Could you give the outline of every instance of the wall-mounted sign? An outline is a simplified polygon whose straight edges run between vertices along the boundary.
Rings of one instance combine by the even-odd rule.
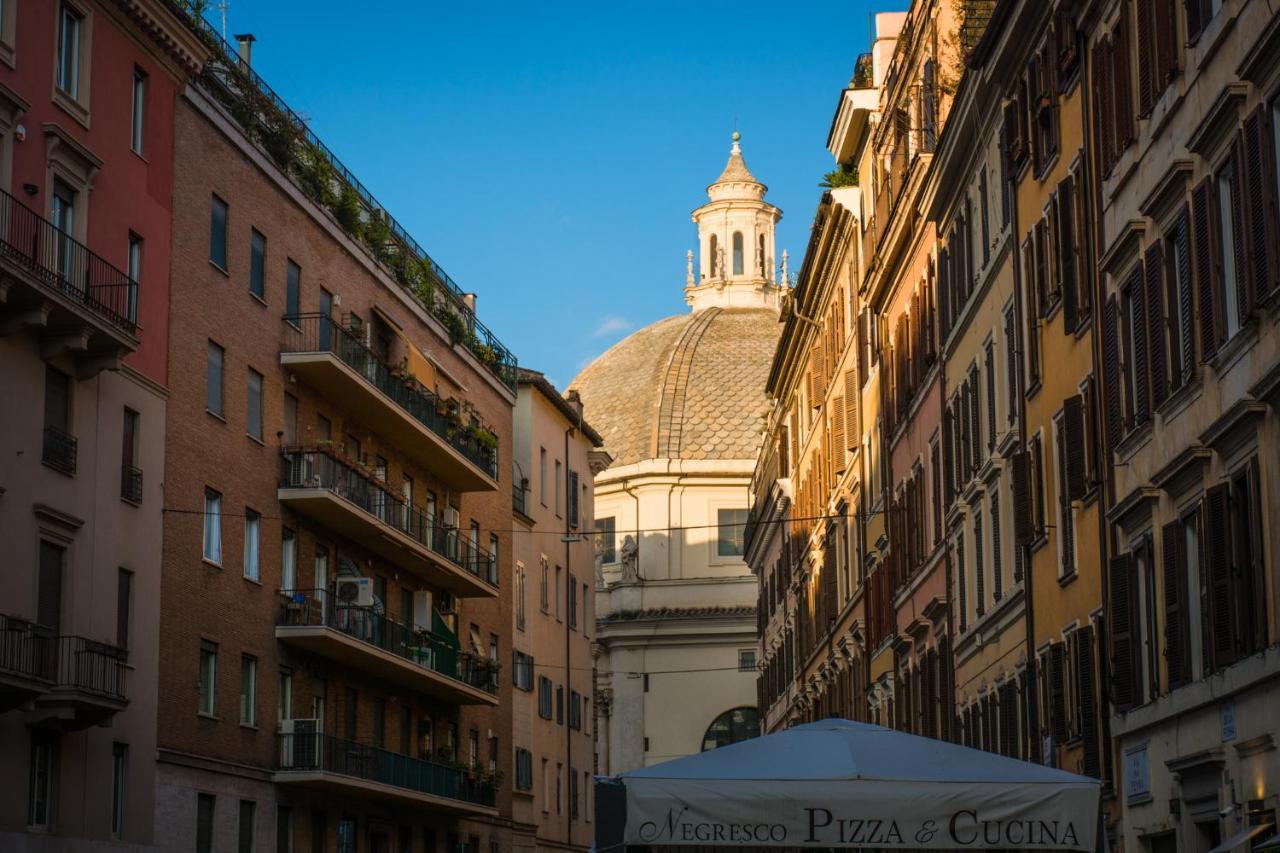
[[[1144,744],[1126,749],[1124,759],[1124,787],[1126,799],[1130,802],[1150,797],[1149,776],[1147,757],[1147,744]]]
[[[1233,741],[1236,737],[1236,725],[1235,706],[1233,700],[1228,700],[1220,703],[1221,741],[1226,742]]]

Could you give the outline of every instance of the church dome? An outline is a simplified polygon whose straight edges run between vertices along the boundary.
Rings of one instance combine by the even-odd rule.
[[[616,467],[650,459],[714,460],[754,458],[758,448],[761,418],[767,409],[765,386],[779,332],[778,312],[772,308],[709,308],[685,315],[666,318],[628,336],[592,362],[568,386],[580,394],[588,417],[600,432]]]

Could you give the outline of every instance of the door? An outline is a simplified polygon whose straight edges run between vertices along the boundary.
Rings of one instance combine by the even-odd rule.
[[[59,181],[54,181],[51,205],[51,220],[57,231],[54,236],[54,268],[63,280],[65,285],[77,286],[77,277],[73,268],[74,260],[75,192]]]
[[[44,664],[41,670],[47,677],[54,677],[58,672],[58,637],[61,632],[62,587],[65,558],[65,548],[46,541],[41,541],[39,550],[37,618],[38,625],[35,653]]]
[[[328,291],[321,289],[320,294],[318,328],[318,347],[320,351],[331,351],[333,338],[330,318],[333,306],[333,297]]]
[[[328,560],[328,552],[326,548],[317,546],[315,554],[314,581],[315,595],[321,608],[320,617],[326,625],[330,620],[326,605],[327,599],[328,575],[329,571]]]

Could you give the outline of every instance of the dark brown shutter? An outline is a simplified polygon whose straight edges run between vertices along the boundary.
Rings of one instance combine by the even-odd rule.
[[[1134,139],[1134,115],[1132,107],[1130,60],[1130,42],[1129,23],[1127,14],[1121,14],[1113,35],[1113,63],[1112,80],[1116,93],[1115,111],[1116,117],[1116,157],[1125,150]]]
[[[1130,322],[1126,324],[1126,332],[1132,335],[1131,346],[1127,354],[1131,354],[1134,363],[1130,366],[1132,379],[1128,389],[1131,393],[1130,410],[1133,420],[1131,426],[1143,425],[1149,418],[1150,410],[1149,356],[1150,350],[1147,332],[1144,284],[1144,266],[1140,261],[1134,267],[1124,286],[1129,304]]]
[[[1109,173],[1113,163],[1112,145],[1113,133],[1113,119],[1109,96],[1110,88],[1107,82],[1107,75],[1110,69],[1107,42],[1100,40],[1092,48],[1090,61],[1092,94],[1095,107],[1095,138],[1100,157],[1101,171],[1104,176]]]
[[[1108,451],[1114,449],[1119,442],[1123,429],[1120,390],[1119,346],[1118,339],[1118,306],[1115,296],[1110,296],[1104,306],[1102,328],[1103,369],[1102,374],[1105,431]]]
[[[1184,0],[1186,12],[1188,42],[1194,42],[1202,30],[1204,22],[1201,7],[1202,0]]]
[[[1077,639],[1077,682],[1078,710],[1080,715],[1079,728],[1083,743],[1083,769],[1084,775],[1100,779],[1100,748],[1094,673],[1095,659],[1092,627],[1083,627],[1074,632]]]
[[[1228,509],[1229,489],[1225,483],[1211,488],[1205,494],[1202,529],[1205,540],[1205,554],[1208,582],[1211,669],[1216,670],[1234,661],[1233,624],[1231,609],[1230,521]]]
[[[1064,332],[1072,336],[1079,327],[1078,285],[1077,254],[1079,250],[1076,235],[1074,200],[1077,189],[1071,176],[1067,176],[1059,186],[1057,205],[1059,226],[1058,249],[1063,306]]]
[[[971,449],[973,468],[975,472],[982,466],[983,445],[981,438],[980,389],[979,373],[976,363],[970,367],[969,380],[972,390],[972,398],[970,411]]]
[[[1165,635],[1165,646],[1164,655],[1166,660],[1167,684],[1170,689],[1180,686],[1188,680],[1188,667],[1187,636],[1183,613],[1186,599],[1185,562],[1181,540],[1182,524],[1176,521],[1165,525],[1162,529],[1162,558],[1164,595]]]
[[[1139,116],[1146,116],[1150,114],[1155,98],[1155,78],[1157,73],[1154,47],[1155,35],[1152,31],[1153,19],[1153,0],[1136,0],[1137,27],[1136,28],[1139,100]],[[1121,15],[1127,14],[1127,9],[1121,4]]]
[[[859,391],[856,372],[852,368],[845,373],[845,413],[846,449],[856,452],[860,446],[860,440],[857,424],[857,402]]]
[[[1255,307],[1255,295],[1253,271],[1247,249],[1251,249],[1249,236],[1250,224],[1246,215],[1247,206],[1244,199],[1246,191],[1246,154],[1245,135],[1243,129],[1237,136],[1234,145],[1235,151],[1232,160],[1231,227],[1235,266],[1239,321],[1243,324],[1253,312]]]
[[[1146,292],[1147,327],[1149,339],[1150,365],[1150,383],[1152,406],[1157,409],[1167,398],[1169,385],[1167,374],[1166,339],[1163,306],[1163,273],[1164,269],[1162,243],[1158,240],[1146,251],[1146,268],[1145,272]]]
[[[1176,274],[1179,281],[1186,282],[1187,286],[1178,288],[1178,336],[1181,347],[1181,375],[1179,385],[1193,372],[1195,348],[1194,337],[1193,293],[1194,289],[1191,266],[1190,237],[1190,223],[1188,210],[1185,204],[1176,222],[1174,232],[1174,244],[1176,255]]]
[[[1068,740],[1066,714],[1066,694],[1064,653],[1065,648],[1063,643],[1055,643],[1051,646],[1049,655],[1050,717],[1051,735],[1055,745],[1061,745]]]
[[[1086,478],[1086,452],[1084,402],[1082,395],[1075,395],[1064,400],[1063,428],[1066,457],[1066,470],[1064,474],[1066,487],[1066,494],[1069,501],[1082,500],[1088,489]],[[1063,511],[1068,512],[1070,507],[1064,507]]]
[[[1012,490],[1015,528],[1015,544],[1020,547],[1029,544],[1035,537],[1032,521],[1029,456],[1024,450],[1014,454],[1012,458]]]
[[[1109,565],[1110,575],[1109,582],[1110,602],[1109,613],[1111,629],[1112,667],[1111,673],[1113,697],[1116,710],[1122,712],[1132,708],[1135,702],[1135,689],[1136,675],[1134,661],[1134,621],[1131,568],[1131,557],[1128,553],[1112,557]]]
[[[1192,196],[1193,239],[1192,248],[1197,296],[1197,310],[1201,355],[1203,361],[1211,360],[1216,354],[1220,335],[1216,316],[1217,266],[1214,260],[1217,218],[1213,213],[1214,196],[1213,176],[1208,176],[1194,190]]]
[[[1243,128],[1244,142],[1246,218],[1245,232],[1247,236],[1253,296],[1259,298],[1269,293],[1276,283],[1280,236],[1277,235],[1277,187],[1275,171],[1275,152],[1272,146],[1270,121],[1264,105],[1260,105],[1246,120]]]

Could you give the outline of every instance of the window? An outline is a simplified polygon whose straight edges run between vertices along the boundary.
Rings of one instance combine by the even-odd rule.
[[[734,232],[732,237],[733,269],[733,275],[739,276],[744,274],[744,240],[741,232]]]
[[[717,540],[717,557],[741,557],[744,553],[744,535],[748,512],[744,509],[718,509],[717,514],[718,535]]]
[[[705,734],[702,744],[703,752],[756,737],[760,734],[758,714],[754,707],[741,707],[723,713],[712,722]]]
[[[555,810],[557,815],[562,814],[562,787],[563,765],[557,762],[555,777]]]
[[[249,292],[260,299],[264,298],[265,288],[266,238],[255,229],[251,230],[249,271],[250,269]]]
[[[528,749],[517,747],[515,751],[515,787],[519,790],[530,791],[533,787],[533,777],[532,754]]]
[[[545,448],[540,448],[539,457],[539,492],[541,505],[547,507],[547,490],[546,486],[547,480],[547,452]]]
[[[538,712],[540,717],[547,720],[553,719],[553,707],[552,684],[549,678],[540,675],[538,683]]]
[[[576,629],[578,619],[577,596],[577,584],[571,572],[568,576],[567,591],[568,600],[567,604],[569,625],[570,629]]]
[[[113,744],[111,834],[114,839],[122,839],[124,832],[125,802],[125,788],[127,765],[127,745],[119,742]]]
[[[58,21],[57,66],[56,80],[58,89],[73,99],[80,99],[81,74],[82,32],[84,28],[84,17],[69,4],[64,2],[61,6]]]
[[[1192,289],[1188,215],[1185,207],[1177,218],[1171,230],[1164,235],[1163,259],[1166,288],[1165,300],[1168,307],[1169,361],[1170,391],[1177,390],[1189,380],[1195,368],[1193,317],[1193,293]]]
[[[1038,434],[1031,439],[1030,460],[1032,516],[1033,533],[1038,536],[1043,534],[1045,527],[1045,494],[1043,452],[1042,437]]]
[[[1221,249],[1221,273],[1220,290],[1224,316],[1223,327],[1228,341],[1240,330],[1242,308],[1238,295],[1238,277],[1246,274],[1244,270],[1237,268],[1237,261],[1241,254],[1237,245],[1239,223],[1235,220],[1234,211],[1241,209],[1242,202],[1236,180],[1236,157],[1234,153],[1216,175],[1217,216],[1219,229],[1217,244]]]
[[[344,816],[338,821],[337,837],[336,841],[337,847],[337,853],[357,853],[357,818]]]
[[[118,570],[116,644],[121,649],[129,649],[130,643],[131,601],[132,597],[133,575],[131,571],[122,568]]]
[[[217,267],[225,272],[227,268],[228,246],[227,230],[228,226],[228,204],[216,195],[211,195],[211,204],[210,261]]]
[[[385,747],[386,737],[385,727],[386,721],[386,699],[383,697],[375,697],[373,703],[373,718],[372,739],[374,747],[381,749]]]
[[[579,512],[580,508],[579,491],[579,478],[576,471],[571,470],[567,472],[568,481],[567,490],[567,519],[570,527],[576,529],[580,524]]]
[[[540,609],[544,614],[548,612],[549,606],[549,564],[546,557],[542,556],[540,560]]]
[[[533,687],[534,657],[519,650],[513,650],[513,685],[521,690],[532,691]]]
[[[256,811],[256,802],[249,800],[239,800],[238,840],[237,853],[254,853],[254,841],[255,837],[254,826]]]
[[[561,605],[562,599],[563,571],[561,566],[557,565],[555,568],[554,595],[553,606],[555,618],[558,620],[562,619]]]
[[[470,728],[468,738],[468,765],[473,768],[477,768],[480,766],[479,759],[479,735],[478,730]]]
[[[278,693],[278,709],[277,720],[281,721],[293,719],[293,689],[292,670],[286,667],[282,667],[279,672]]]
[[[140,155],[144,153],[145,119],[147,84],[147,76],[145,72],[135,68],[133,73],[132,92],[131,137],[131,150]]]
[[[257,722],[256,695],[257,667],[257,658],[245,654],[242,658],[240,704],[240,724],[247,726],[256,726]]]
[[[131,282],[136,283],[140,281],[142,260],[143,238],[131,231],[128,236],[127,257],[127,274]],[[130,287],[128,293],[128,301],[126,307],[126,315],[129,320],[136,322],[138,316],[137,311],[137,287]]]
[[[218,648],[217,644],[209,641],[201,641],[199,664],[199,713],[213,717],[216,707],[215,702],[217,659]]]
[[[564,485],[562,481],[562,461],[556,460],[554,465],[555,475],[554,489],[555,501],[554,507],[557,517],[561,517],[563,513],[564,499],[563,495]]]
[[[515,613],[517,631],[526,631],[526,599],[527,595],[526,584],[526,569],[522,563],[517,562],[515,566]]]
[[[71,377],[50,366],[46,366],[45,375],[44,418],[45,435],[43,453],[43,462],[67,473],[73,473],[75,469],[75,438],[71,435],[72,425],[71,409],[73,388]]]
[[[215,805],[215,795],[206,793],[197,793],[197,802],[196,853],[213,853],[213,828]]]
[[[282,528],[281,535],[281,591],[293,591],[297,588],[296,571],[296,558],[297,552],[295,532],[289,528]]]
[[[284,805],[277,805],[276,838],[276,853],[293,853],[292,807]]]
[[[30,828],[52,829],[57,791],[56,783],[57,771],[57,738],[51,734],[42,732],[33,732],[31,742],[31,759],[27,823]]]
[[[1208,653],[1205,657],[1211,671],[1218,671],[1266,647],[1268,602],[1262,532],[1261,487],[1256,457],[1231,475],[1228,481],[1212,488],[1206,493],[1203,529],[1205,567],[1202,571],[1203,600],[1201,604],[1203,624],[1207,626]]]
[[[261,522],[260,515],[254,510],[246,508],[245,513],[244,555],[243,572],[245,578],[256,581],[260,580],[260,532]]]
[[[755,672],[756,668],[756,649],[740,649],[738,652],[738,672]]]
[[[286,316],[295,320],[300,313],[300,285],[301,271],[299,266],[290,259],[286,266],[287,271],[286,280]]]
[[[495,586],[498,582],[498,572],[499,540],[497,534],[491,533],[489,537],[488,560],[488,578]]]
[[[217,492],[206,488],[204,501],[203,550],[203,559],[217,565],[221,565],[222,559],[221,514],[221,495]]]
[[[722,272],[720,265],[720,249],[718,239],[718,235],[712,234],[710,238],[710,256],[711,278],[717,278]]]
[[[249,436],[259,441],[263,439],[263,422],[262,391],[263,379],[262,375],[251,369],[248,371],[247,392],[246,429]]]
[[[1058,510],[1057,521],[1057,538],[1059,563],[1058,574],[1059,578],[1067,578],[1076,572],[1075,556],[1075,543],[1074,510],[1068,488],[1068,467],[1070,463],[1070,454],[1066,445],[1065,414],[1059,414],[1054,421],[1054,431],[1056,447],[1056,477]]]
[[[284,427],[283,432],[283,439],[286,444],[293,444],[297,442],[297,430],[298,402],[296,397],[286,392],[284,395],[283,414]]]
[[[207,411],[221,418],[224,414],[223,377],[224,355],[224,348],[209,340],[207,348],[206,393],[206,407]]]
[[[596,545],[602,564],[608,564],[617,563],[616,536],[616,517],[597,518],[594,525],[597,532]]]

